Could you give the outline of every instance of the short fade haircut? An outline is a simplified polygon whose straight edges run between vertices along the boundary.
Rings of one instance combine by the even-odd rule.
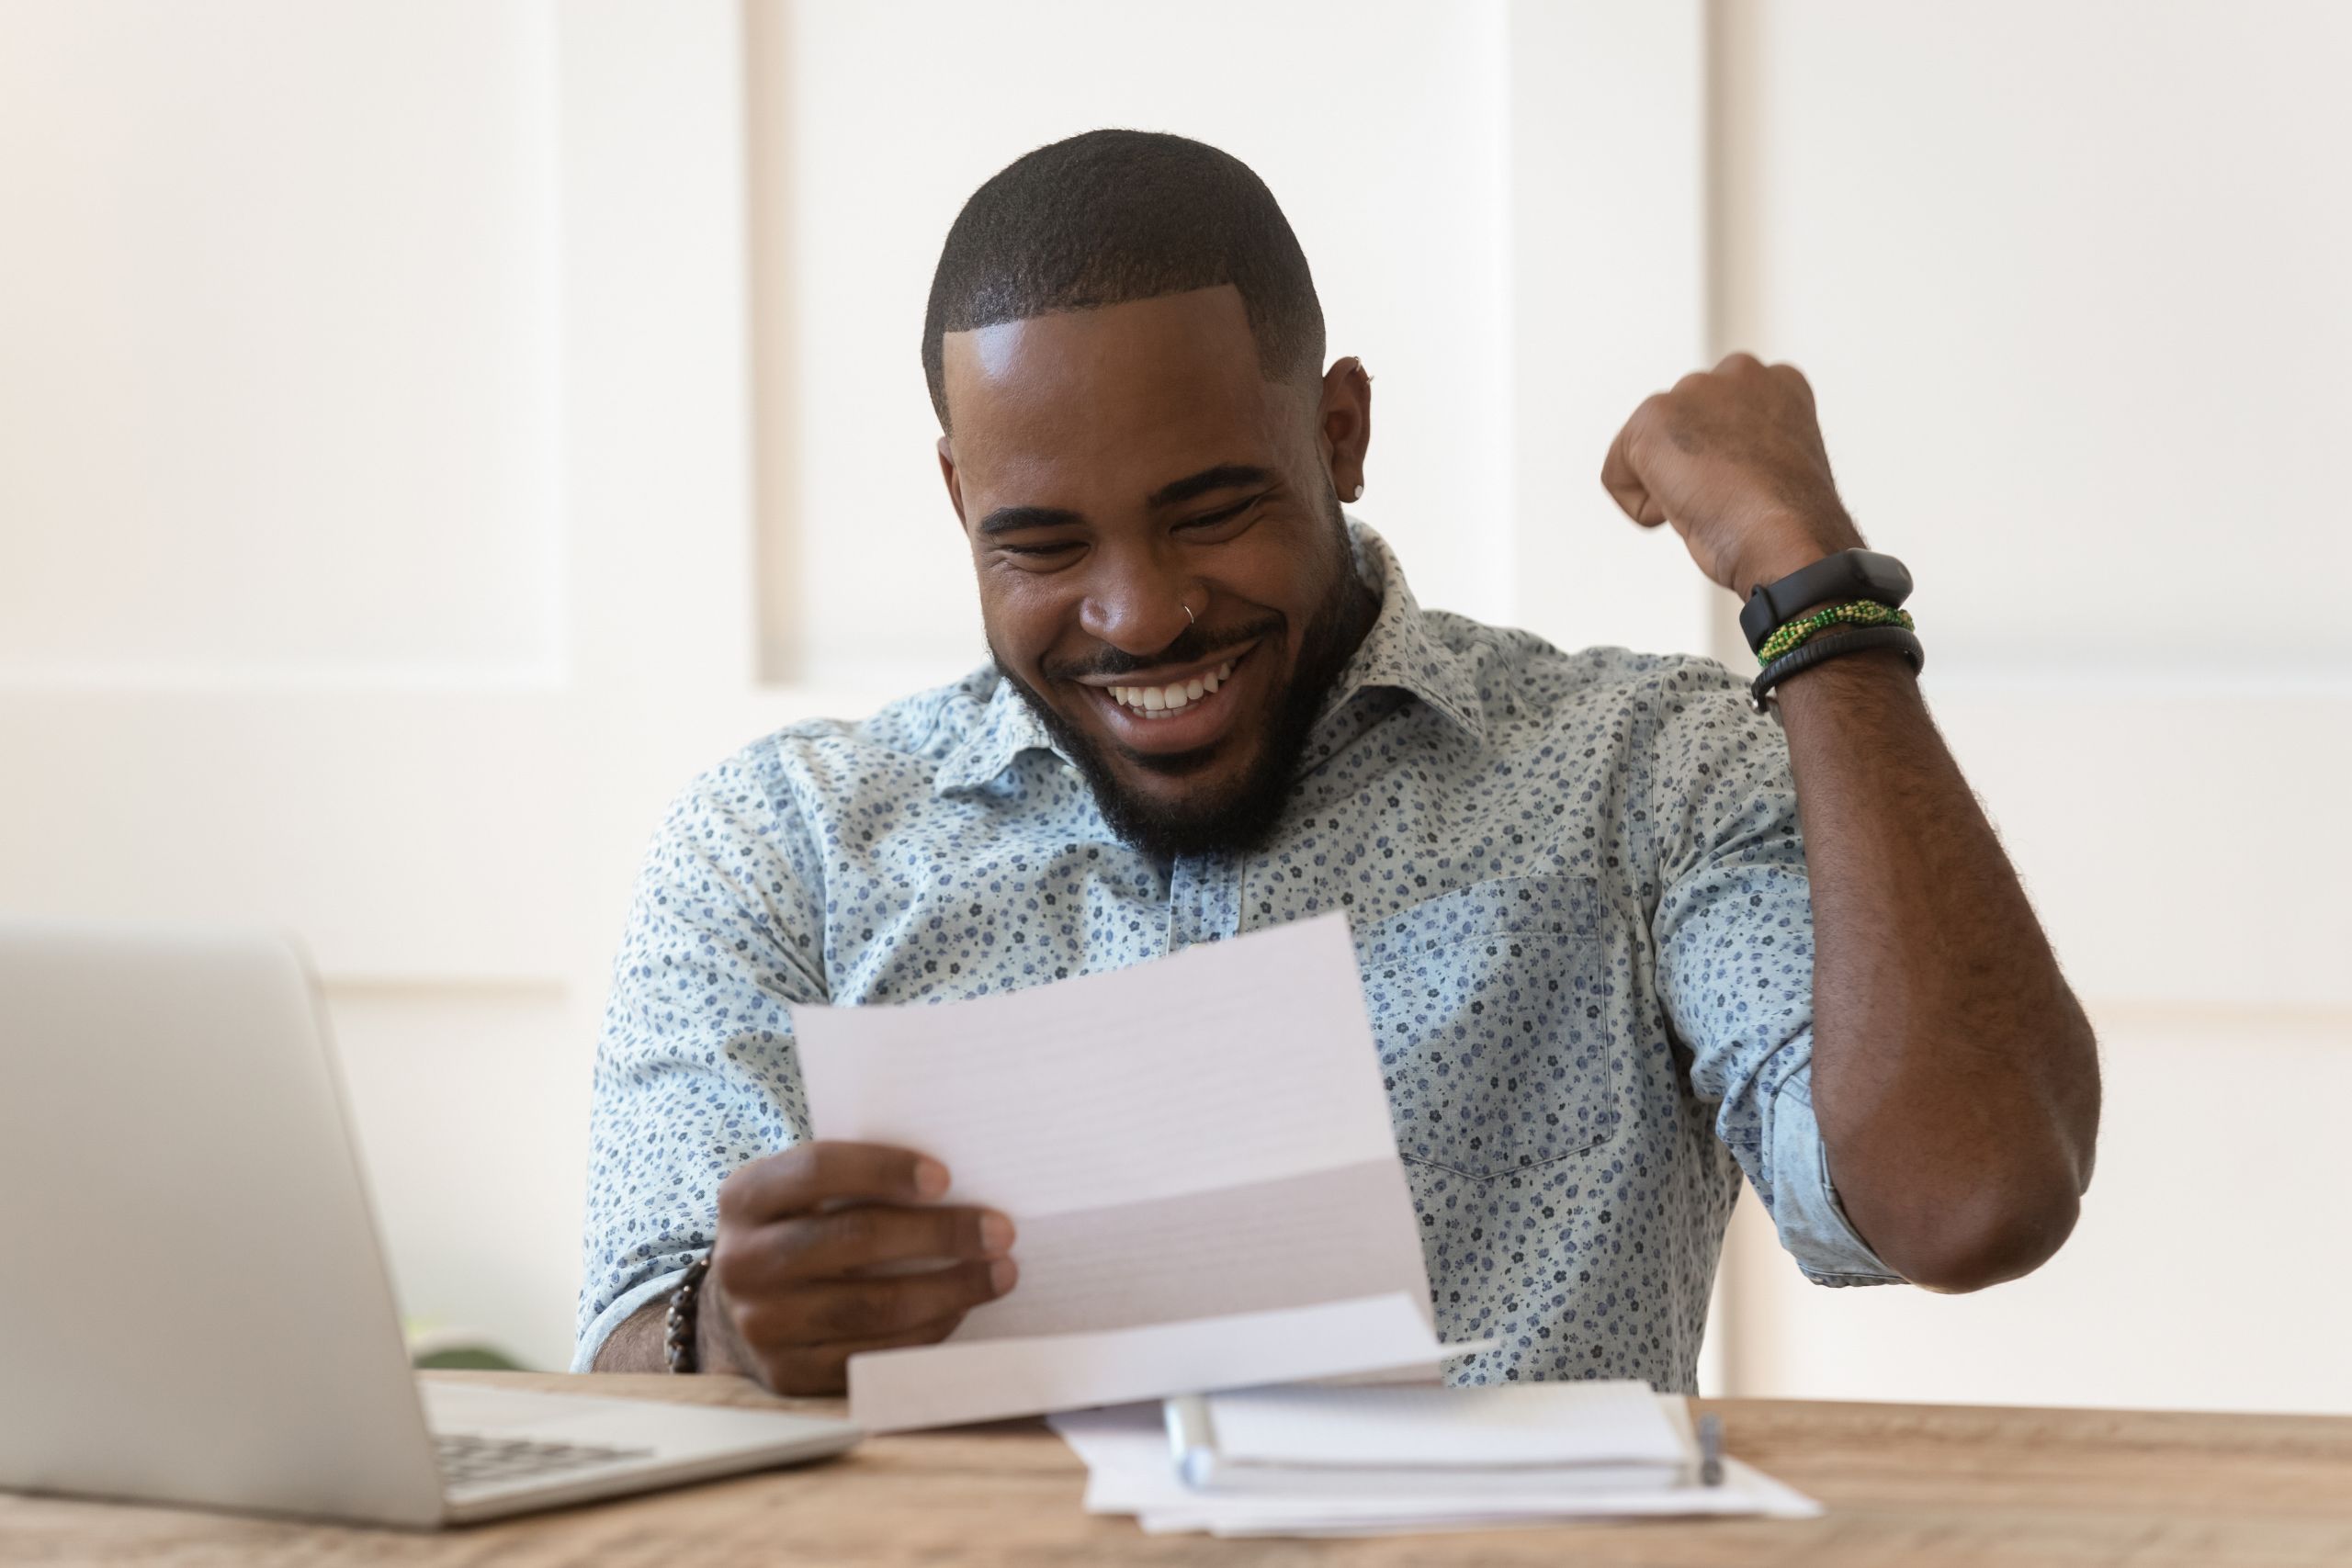
[[[1046,314],[1102,307],[1228,284],[1239,292],[1266,379],[1282,380],[1319,370],[1325,344],[1323,317],[1305,254],[1269,188],[1244,163],[1217,149],[1177,135],[1125,130],[1096,130],[1032,151],[999,172],[970,196],[950,230],[932,284],[922,353],[931,397],[944,432],[950,428],[944,380],[943,336]]]

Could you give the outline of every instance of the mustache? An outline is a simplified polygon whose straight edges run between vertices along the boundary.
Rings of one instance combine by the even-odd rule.
[[[1238,626],[1218,630],[1193,625],[1164,649],[1144,657],[1108,648],[1091,659],[1078,662],[1040,664],[1044,674],[1057,680],[1122,676],[1158,667],[1204,662],[1227,649],[1236,648],[1282,633],[1286,624],[1283,617],[1274,613]]]

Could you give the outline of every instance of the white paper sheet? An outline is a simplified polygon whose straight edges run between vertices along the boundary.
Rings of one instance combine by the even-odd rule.
[[[1282,1513],[1269,1508],[1249,1517],[1234,1512],[1203,1516],[1155,1511],[1137,1520],[1147,1534],[1205,1531],[1217,1537],[1284,1536],[1372,1536],[1652,1518],[1715,1517],[1815,1517],[1824,1511],[1817,1502],[1738,1460],[1726,1458],[1723,1483],[1716,1487],[1683,1486],[1667,1490],[1579,1495],[1566,1504],[1557,1497],[1532,1499],[1529,1506],[1495,1509],[1482,1497],[1474,1511],[1432,1514],[1417,1510],[1412,1499],[1350,1500],[1339,1513],[1319,1503]]]
[[[1396,1158],[1393,1133],[1347,924],[1336,914],[1194,947],[1129,968],[936,1006],[792,1007],[797,1049],[816,1137],[861,1137],[914,1147],[950,1165],[955,1201],[994,1205],[1020,1218],[1120,1206]]]
[[[1084,1506],[1089,1513],[1135,1514],[1146,1533],[1207,1531],[1219,1535],[1354,1535],[1520,1526],[1578,1519],[1728,1515],[1808,1518],[1820,1513],[1819,1504],[1736,1460],[1726,1458],[1724,1483],[1564,1495],[1555,1489],[1487,1493],[1470,1500],[1442,1489],[1354,1498],[1204,1495],[1187,1486],[1177,1474],[1159,1404],[1136,1404],[1053,1416],[1049,1422],[1090,1468]],[[1687,1441],[1687,1414],[1679,1396],[1653,1396],[1683,1441]]]
[[[1000,1207],[1014,1220],[1020,1280],[1009,1296],[975,1310],[944,1345],[853,1358],[851,1418],[876,1431],[985,1419],[1176,1393],[1429,1364],[1449,1353],[1434,1339],[1425,1265],[1345,919],[1336,914],[1198,947],[1125,970],[937,1006],[793,1009],[796,1045],[816,1137],[899,1144],[938,1158],[952,1173],[946,1201]],[[1424,1325],[1415,1350],[1386,1330],[1329,1340],[1321,1352],[1284,1326],[1289,1310],[1401,1295]]]
[[[1212,1395],[1205,1403],[1221,1460],[1245,1465],[1343,1467],[1513,1468],[1613,1464],[1674,1466],[1691,1458],[1647,1383],[1621,1380],[1515,1383],[1472,1389],[1374,1387],[1340,1389],[1288,1387],[1235,1390]]]
[[[1152,1399],[1218,1385],[1409,1366],[1426,1360],[1438,1348],[1415,1303],[1400,1294],[1108,1331],[944,1344],[853,1357],[848,1367],[852,1420],[875,1433],[993,1419],[1115,1401]]]

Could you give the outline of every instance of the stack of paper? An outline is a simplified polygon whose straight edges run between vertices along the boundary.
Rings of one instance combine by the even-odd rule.
[[[1719,1483],[1703,1483],[1684,1402],[1633,1382],[1512,1385],[1476,1389],[1295,1386],[1251,1390],[1057,1416],[1051,1423],[1089,1466],[1088,1512],[1136,1514],[1147,1533],[1204,1530],[1218,1535],[1375,1534],[1554,1522],[1580,1518],[1710,1515],[1814,1516],[1818,1505],[1736,1460],[1724,1459]]]
[[[1419,1231],[1398,1156],[1348,926],[1335,915],[1202,946],[1124,970],[949,1004],[792,1010],[815,1136],[896,1144],[939,1158],[952,1173],[946,1201],[998,1207],[1013,1219],[1018,1280],[1011,1294],[975,1309],[944,1344],[854,1356],[848,1366],[852,1419],[874,1432],[993,1419],[1221,1388],[1437,1364],[1480,1345],[1442,1345],[1435,1337]]]

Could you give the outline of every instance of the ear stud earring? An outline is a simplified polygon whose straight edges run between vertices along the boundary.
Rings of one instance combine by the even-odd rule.
[[[1360,481],[1351,487],[1347,499],[1351,502],[1360,500],[1364,492],[1364,485]]]

